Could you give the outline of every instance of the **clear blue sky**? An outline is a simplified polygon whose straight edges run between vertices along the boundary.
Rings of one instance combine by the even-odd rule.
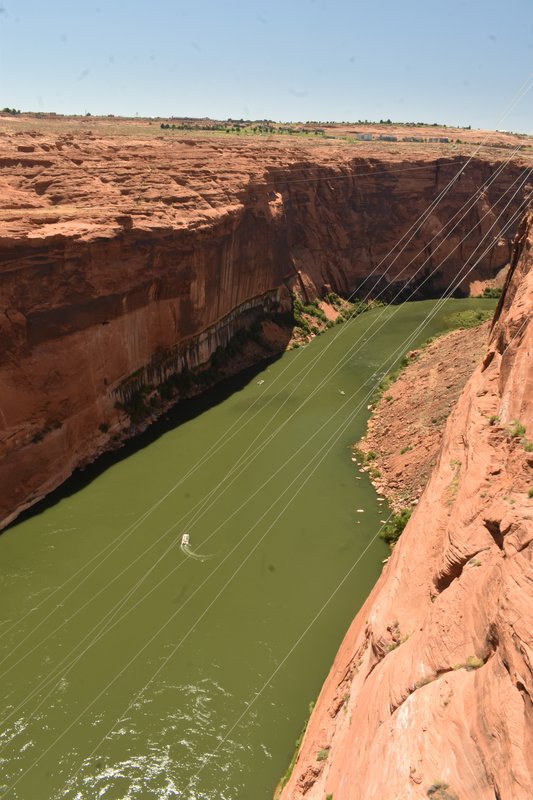
[[[533,90],[504,122],[500,119],[511,100],[533,69],[533,0],[439,0],[263,0],[0,0],[0,106],[59,112],[151,116],[200,116],[289,120],[368,120],[428,121],[530,132],[533,126]]]

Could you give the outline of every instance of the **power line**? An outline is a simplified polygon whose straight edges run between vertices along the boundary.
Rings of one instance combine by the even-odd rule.
[[[296,414],[320,389],[325,383],[351,354],[357,352],[356,347],[362,337],[360,337],[350,348],[343,358],[334,366],[318,385],[314,387],[311,393],[300,405],[296,410],[292,412],[289,418],[284,420],[281,426],[276,429],[266,440],[263,440],[262,435],[272,420],[279,414],[286,402],[290,399],[296,388],[302,384],[303,377],[293,389],[288,399],[287,397],[282,405],[282,408],[277,410],[271,420],[264,425],[262,429],[257,435],[253,441],[249,444],[247,449],[240,459],[224,477],[208,494],[204,499],[198,502],[196,508],[205,509],[202,511],[196,511],[191,520],[185,524],[189,526],[196,523],[201,516],[205,513],[207,509],[211,507],[214,501],[210,502],[206,510],[206,504],[209,499],[214,497],[222,485],[233,475],[237,472],[237,474],[223,490],[224,493],[234,482],[244,467],[249,465],[272,440],[290,421]],[[104,586],[83,605],[72,615],[66,619],[43,639],[37,644],[20,659],[12,664],[4,673],[4,676],[16,666],[25,658],[33,652],[56,633],[58,630],[70,621],[82,610],[100,595],[108,587]],[[112,583],[119,579],[131,566],[142,558],[157,542],[156,540],[145,552],[146,553],[140,555],[127,566],[122,569],[118,574],[114,576],[111,582]],[[9,655],[5,657],[1,663],[5,662],[6,659],[13,655],[13,652],[19,648],[29,637],[35,631],[33,630],[12,649]],[[163,533],[160,539],[186,520],[184,516],[173,525],[173,526]],[[334,342],[338,336],[342,334],[342,329],[323,352],[322,350],[319,358],[323,358],[329,348]],[[374,324],[383,316],[384,312],[381,312],[378,318],[371,324],[370,328],[364,332],[368,334],[371,331]],[[440,262],[429,276],[427,276],[426,281],[441,267],[444,262]],[[251,449],[253,452],[253,457],[246,463],[245,459],[246,455]],[[259,448],[254,449],[254,445],[258,438],[262,442]],[[468,236],[467,233],[454,249],[457,249]],[[429,259],[426,259],[418,269],[417,273],[422,269]],[[518,179],[515,180],[504,194],[505,195],[514,185]],[[497,175],[493,175],[488,184],[496,179]],[[481,221],[490,213],[489,209],[481,219]],[[455,228],[451,229],[446,236],[446,238],[452,233]],[[377,333],[387,323],[383,323],[376,332]],[[394,299],[397,299],[401,292],[400,290]],[[465,217],[469,210],[468,208],[463,218]],[[371,339],[376,334],[372,334],[369,339]],[[467,205],[469,201],[464,204],[463,208]],[[300,372],[305,374],[305,369]],[[321,359],[315,359],[315,363]],[[192,511],[187,513],[193,514]],[[449,221],[453,221],[454,217]],[[434,252],[439,249],[437,247]],[[265,485],[268,481],[267,481],[262,485]],[[217,530],[223,526],[219,526]],[[445,238],[441,244],[446,240]],[[450,256],[448,255],[445,260]],[[268,480],[271,480],[273,476]]]
[[[132,662],[131,660],[128,665],[122,669],[105,688],[86,708],[74,721],[56,740],[56,741],[69,730],[82,715],[95,703],[103,693],[104,692],[121,676]],[[290,499],[289,502],[280,513],[278,516],[259,540],[254,546],[250,552],[241,563],[239,567],[237,569],[233,574],[225,585],[226,586],[233,578],[246,562],[254,551],[258,547],[260,543],[271,529],[277,520],[292,501]],[[177,609],[169,619],[159,630],[152,638],[146,643],[140,651],[138,651],[137,656],[135,656],[133,660],[138,657],[143,650],[146,649],[157,636],[161,631],[165,627],[169,624],[173,617],[177,614],[180,609]],[[333,440],[333,443],[326,449],[328,443],[326,441],[326,444],[317,452],[321,453],[320,452],[325,450],[324,454],[314,468],[311,474],[316,470],[329,450],[333,447],[335,442]],[[356,412],[353,412],[353,413],[349,415],[348,419],[343,422],[339,428],[338,428],[336,433],[339,434],[340,431],[345,429],[350,423],[351,425],[352,418]],[[197,620],[197,621],[194,625],[189,631],[189,632],[181,641],[172,652],[165,661],[164,663],[168,663],[167,662],[185,639],[190,634],[196,625],[200,620]],[[208,608],[202,615],[200,618],[201,619],[203,618],[209,609],[216,601],[225,587],[223,587],[223,588],[211,603]],[[301,472],[291,483],[289,487],[283,492],[281,496],[283,496],[289,488],[292,488],[292,486],[301,474]],[[297,490],[298,493],[303,487],[309,478],[310,476],[309,474],[301,485]],[[470,272],[474,269],[475,265],[475,264],[470,267],[469,272]],[[41,759],[45,753],[43,753],[37,760],[35,763]],[[329,438],[329,442],[332,442],[330,441],[336,437],[332,436]],[[145,690],[146,686],[141,690],[141,694]],[[22,775],[17,779],[16,783],[21,779]],[[155,676],[155,675],[151,678],[149,683],[152,681]],[[492,242],[489,247],[486,252],[488,252],[488,250],[492,246]],[[482,258],[484,254],[482,254],[478,260],[478,261]],[[426,323],[427,325],[427,320],[431,315],[428,315],[428,318],[426,318]],[[512,223],[512,219],[508,224],[508,226]],[[27,770],[22,774],[26,774],[28,770]],[[158,671],[159,672],[162,667],[162,665]],[[48,752],[49,748],[44,752]],[[14,784],[9,788],[13,788]],[[451,290],[454,291],[455,287]],[[54,745],[50,745],[51,748]],[[268,509],[266,513],[264,514],[268,513]],[[400,345],[401,349],[402,345]],[[416,331],[415,334],[413,335],[416,335]],[[10,789],[7,790],[10,791]],[[514,212],[517,213],[519,212]],[[98,744],[97,747],[99,746]]]

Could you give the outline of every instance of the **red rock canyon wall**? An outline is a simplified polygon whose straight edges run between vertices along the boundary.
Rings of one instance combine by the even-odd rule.
[[[111,438],[130,424],[126,414],[114,408],[122,386],[140,371],[157,382],[182,365],[202,363],[237,330],[277,302],[287,309],[294,287],[311,298],[329,288],[346,293],[356,288],[456,173],[465,159],[445,147],[406,151],[381,149],[378,155],[364,143],[356,149],[343,146],[243,142],[236,140],[102,138],[91,134],[54,136],[35,133],[6,135],[0,139],[0,185],[4,200],[0,215],[0,527],[59,484],[74,470],[114,443]],[[436,292],[454,277],[497,214],[499,197],[523,171],[520,161],[513,161],[476,203],[460,226],[437,254],[431,239],[499,165],[497,157],[476,157],[396,262],[377,269],[384,282],[403,284],[426,257],[425,275],[446,255],[450,256],[424,291]],[[471,277],[488,278],[509,260],[510,233],[502,236]],[[522,192],[510,206],[515,211],[523,200]],[[453,253],[452,249],[470,231],[467,240]]]

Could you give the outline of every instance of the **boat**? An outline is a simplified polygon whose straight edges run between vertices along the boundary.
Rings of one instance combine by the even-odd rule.
[[[184,533],[182,536],[181,543],[182,546],[189,545],[189,543],[190,537],[188,533]]]

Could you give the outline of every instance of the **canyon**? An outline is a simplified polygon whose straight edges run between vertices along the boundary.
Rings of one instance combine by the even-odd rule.
[[[533,780],[533,710],[532,653],[533,605],[531,560],[533,551],[533,376],[531,355],[533,344],[533,214],[529,211],[517,233],[511,265],[485,353],[453,409],[446,426],[434,470],[414,512],[370,596],[351,625],[316,704],[291,775],[281,795],[284,800],[403,798],[522,800],[530,797]]]
[[[267,139],[195,135],[119,135],[91,120],[73,131],[16,120],[23,128],[0,135],[0,179],[4,200],[0,214],[0,382],[0,527],[6,526],[78,470],[140,432],[174,403],[255,361],[283,352],[292,336],[294,297],[308,303],[329,293],[381,296],[385,299],[436,297],[452,284],[462,296],[475,292],[510,263],[488,344],[475,342],[483,358],[464,388],[453,382],[447,362],[460,347],[464,374],[472,368],[464,332],[450,334],[448,349],[434,369],[432,389],[436,396],[440,379],[449,385],[430,414],[451,415],[442,433],[435,432],[424,461],[425,440],[417,443],[415,455],[391,462],[400,480],[405,460],[417,482],[408,500],[416,509],[371,593],[347,633],[314,709],[292,772],[280,795],[285,800],[404,798],[519,800],[531,796],[533,728],[531,557],[533,536],[531,487],[533,412],[532,387],[533,213],[505,228],[506,220],[520,214],[531,191],[525,156],[487,147],[475,152],[450,144],[385,143]],[[453,231],[450,221],[471,198],[471,206]],[[485,233],[495,244],[485,253],[477,248]],[[426,209],[451,182],[450,190],[428,214]],[[436,359],[431,344],[420,358]],[[391,409],[402,400],[392,391]],[[404,247],[388,255],[404,236]]]
[[[496,241],[456,291],[468,295],[470,284],[491,278],[510,258],[514,225],[503,231],[498,215],[508,202],[507,216],[519,210],[529,189],[523,177],[526,159],[518,152],[509,160],[509,152],[480,147],[469,161],[464,148],[444,145],[340,142],[199,136],[110,136],[93,120],[75,132],[33,129],[35,119],[23,129],[4,132],[0,140],[0,180],[4,201],[0,213],[1,379],[0,436],[0,526],[4,526],[105,450],[115,448],[163,411],[167,402],[185,393],[179,375],[207,371],[215,354],[228,348],[255,325],[264,335],[266,319],[290,319],[293,293],[308,301],[333,291],[346,296],[360,288],[392,299],[407,288],[420,297],[438,296],[463,269],[476,263],[480,238],[490,230]],[[454,185],[392,259],[386,255],[451,180]],[[283,350],[290,336],[278,332],[262,355]],[[473,202],[453,231],[448,221],[473,197]]]

